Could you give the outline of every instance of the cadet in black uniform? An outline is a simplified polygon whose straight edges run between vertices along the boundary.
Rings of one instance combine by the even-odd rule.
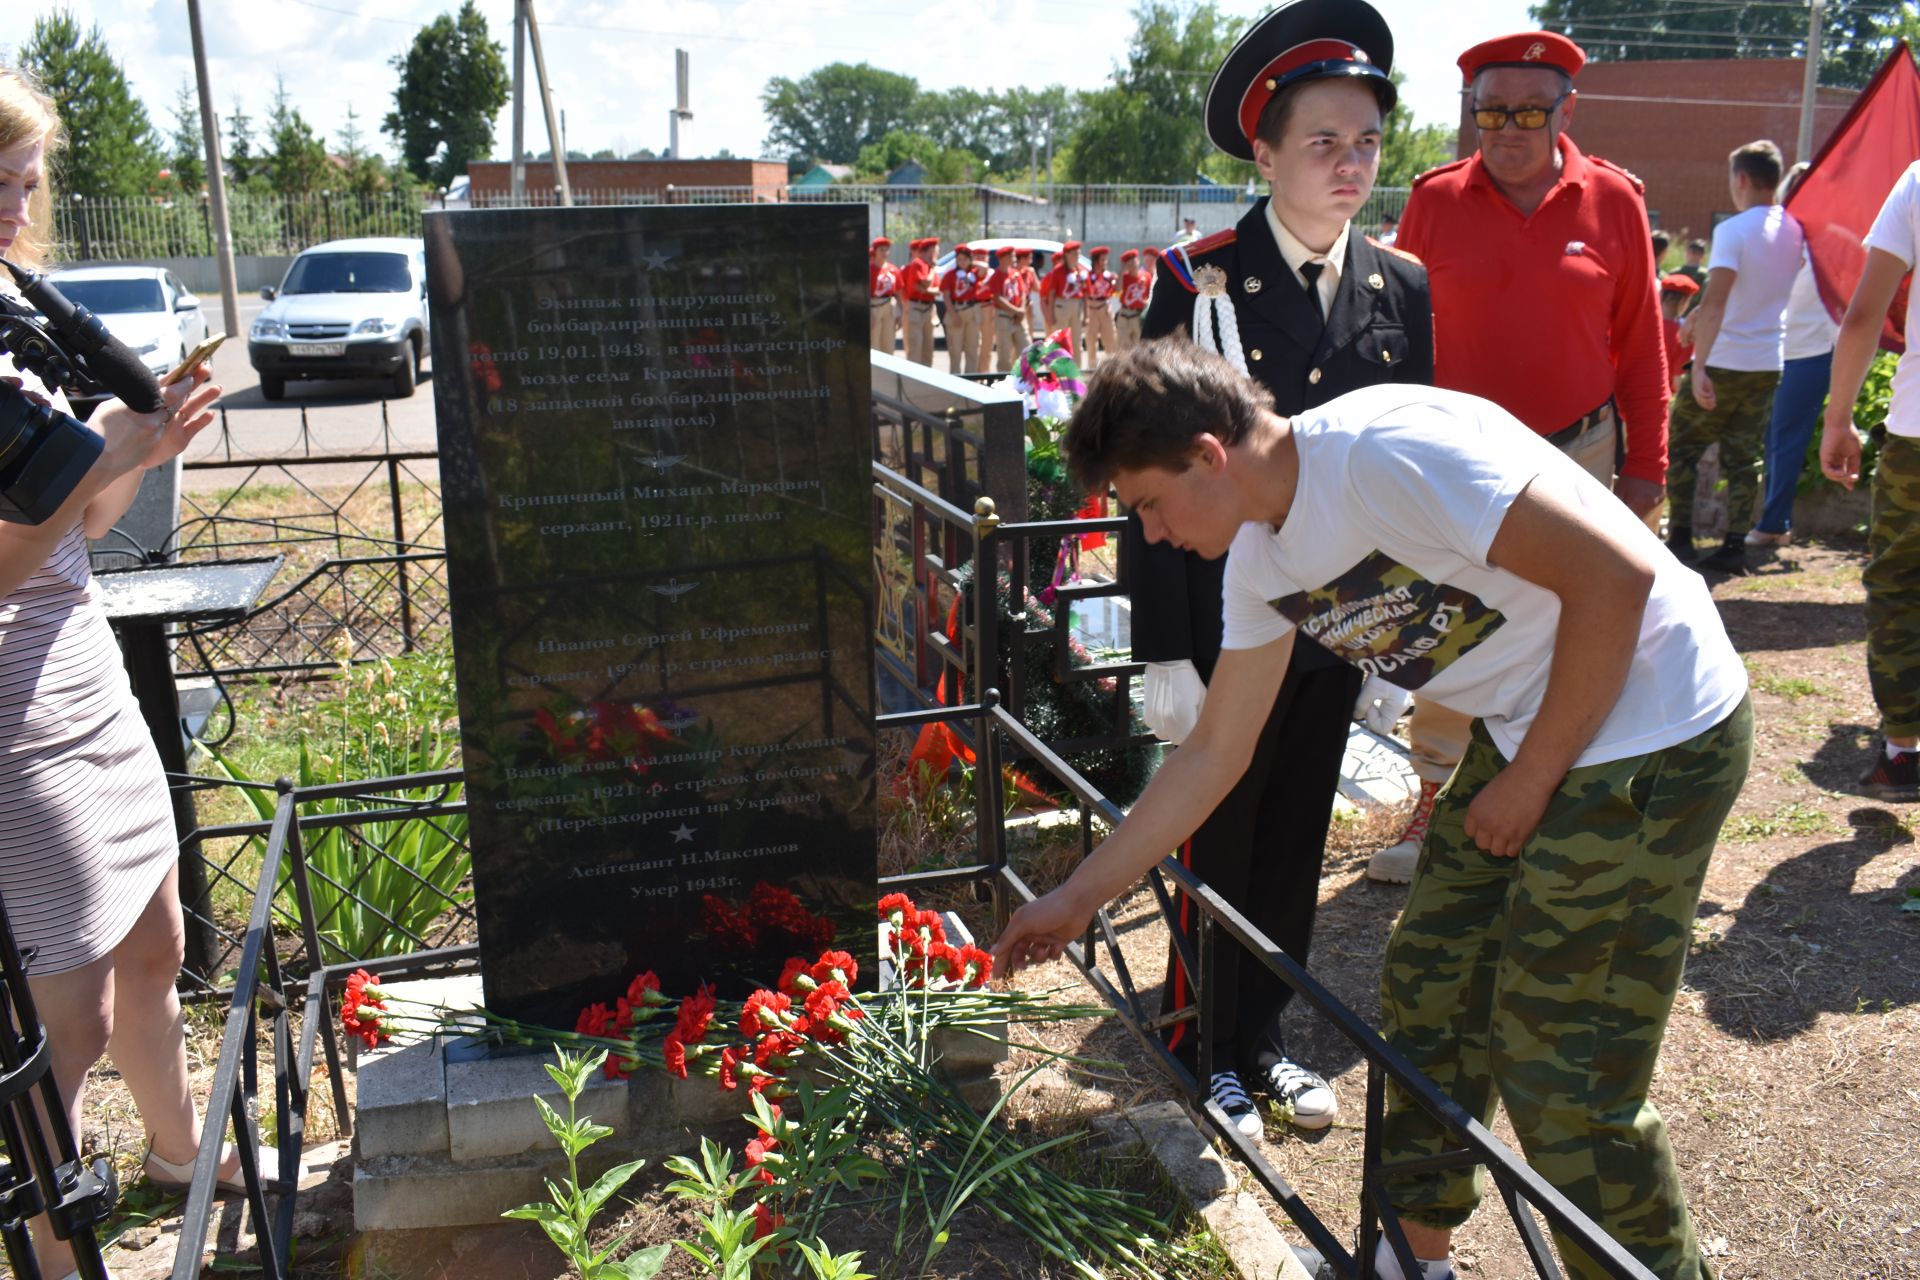
[[[1226,58],[1210,87],[1205,119],[1212,143],[1231,156],[1255,161],[1272,191],[1231,230],[1167,250],[1141,331],[1146,339],[1181,331],[1235,360],[1273,393],[1279,413],[1296,413],[1358,388],[1390,381],[1431,383],[1433,375],[1432,327],[1426,273],[1416,260],[1354,232],[1351,223],[1372,190],[1384,117],[1393,105],[1391,33],[1365,0],[1295,0],[1257,23]],[[1359,673],[1302,637],[1248,773],[1181,852],[1184,861],[1298,962],[1307,960],[1324,850],[1348,730],[1362,682]],[[1223,559],[1209,561],[1165,544],[1147,545],[1134,518],[1121,539],[1122,574],[1131,592],[1133,657],[1147,663],[1147,720],[1157,733],[1177,743],[1191,728],[1220,648]],[[1258,1133],[1261,1125],[1238,1074],[1247,1071],[1306,1129],[1331,1124],[1338,1102],[1327,1082],[1286,1055],[1279,1017],[1292,991],[1228,938],[1217,947],[1210,1006],[1215,1076],[1204,1084],[1243,1133]],[[1170,1010],[1191,1003],[1191,983],[1175,956],[1165,997]],[[1197,1062],[1196,1023],[1176,1024],[1168,1045],[1189,1064]],[[1180,927],[1193,937],[1195,909],[1182,897]]]

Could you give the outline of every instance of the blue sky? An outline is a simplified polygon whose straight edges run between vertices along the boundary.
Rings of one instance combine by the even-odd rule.
[[[665,149],[676,46],[691,53],[693,120],[687,138],[696,153],[758,154],[766,133],[758,93],[772,75],[800,76],[831,61],[865,62],[914,75],[927,89],[967,84],[984,89],[1059,82],[1080,90],[1098,87],[1123,58],[1132,25],[1129,4],[1109,0],[539,0],[537,14],[570,148]],[[351,105],[369,142],[386,151],[377,126],[391,106],[392,58],[406,49],[419,26],[458,6],[451,0],[202,0],[216,104],[224,117],[237,97],[255,119],[263,118],[279,74],[301,113],[335,145]],[[1529,26],[1526,0],[1375,0],[1394,28],[1408,101],[1423,124],[1454,121],[1459,80],[1452,60],[1471,42]],[[29,0],[8,41],[24,39],[32,18],[63,5],[100,27],[160,127],[166,128],[177,88],[193,71],[183,0]],[[496,38],[510,49],[512,0],[478,0]],[[533,150],[545,148],[537,111],[530,100],[528,130]],[[1223,0],[1227,12],[1253,15],[1270,5]],[[508,114],[503,112],[495,137],[499,155],[507,151]],[[1020,31],[1015,50],[999,34]]]

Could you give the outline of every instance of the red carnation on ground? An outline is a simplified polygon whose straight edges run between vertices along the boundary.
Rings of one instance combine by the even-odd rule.
[[[746,1167],[758,1169],[757,1178],[766,1185],[773,1185],[775,1178],[772,1169],[766,1165],[767,1158],[778,1147],[778,1141],[764,1136],[748,1141],[745,1148]]]
[[[803,1046],[804,1040],[801,1035],[785,1031],[769,1031],[755,1042],[753,1049],[753,1062],[764,1069],[777,1059],[789,1057]]]
[[[810,987],[799,985],[799,979],[806,978],[809,983],[814,981],[809,975],[810,966],[804,958],[795,955],[787,960],[779,980],[776,985],[777,990],[795,998],[801,998]]]
[[[688,1076],[685,1046],[677,1029],[665,1037],[662,1043],[663,1065],[667,1071],[684,1080]]]
[[[764,1031],[783,1028],[792,1006],[792,999],[784,993],[763,989],[752,993],[744,1004],[739,1025],[742,1035],[750,1038],[760,1036]]]
[[[756,1202],[753,1209],[755,1222],[755,1240],[766,1237],[784,1225],[785,1216],[774,1212],[763,1202]]]
[[[729,1046],[722,1051],[719,1070],[719,1080],[723,1090],[732,1091],[738,1088],[736,1070],[740,1063],[739,1052],[733,1047]]]
[[[385,993],[378,986],[378,978],[363,968],[354,972],[347,980],[346,987],[348,997],[354,1004],[367,1003],[384,1008]]]
[[[985,987],[991,979],[993,963],[991,953],[970,944],[960,947],[958,959],[963,972],[962,979],[966,985]]]
[[[858,968],[854,959],[848,952],[840,950],[823,951],[810,970],[810,975],[816,984],[837,980],[849,986],[857,980]]]
[[[917,916],[917,909],[912,900],[902,893],[892,893],[880,899],[877,907],[880,918],[891,921],[897,925],[901,925],[903,921]]]
[[[636,1007],[653,1007],[662,1006],[669,1002],[661,992],[661,983],[654,971],[645,971],[635,976],[625,994],[625,999]]]
[[[684,998],[679,1008],[676,1026],[673,1034],[686,1044],[697,1044],[703,1041],[714,1013],[715,1003],[713,988],[703,982],[694,995]]]
[[[379,1006],[371,1003],[356,1003],[342,1008],[342,1028],[351,1035],[357,1036],[370,1048],[377,1047],[380,1041],[390,1038],[379,1019]],[[360,1016],[363,1010],[373,1010],[371,1017]]]
[[[618,1035],[615,1013],[603,1003],[596,1003],[583,1009],[576,1022],[576,1033],[596,1037],[612,1037]]]

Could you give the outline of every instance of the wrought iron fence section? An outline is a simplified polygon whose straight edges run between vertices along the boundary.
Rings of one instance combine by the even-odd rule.
[[[232,248],[237,255],[286,256],[329,240],[366,236],[420,237],[423,210],[437,203],[412,192],[316,192],[288,195],[234,190],[227,195]],[[170,199],[90,197],[59,201],[54,212],[57,239],[81,261],[207,256],[216,252],[210,207],[205,199],[183,195]]]

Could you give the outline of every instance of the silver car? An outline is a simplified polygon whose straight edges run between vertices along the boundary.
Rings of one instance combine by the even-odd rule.
[[[261,393],[268,400],[282,399],[288,379],[383,378],[395,398],[413,396],[429,339],[423,240],[415,238],[361,238],[331,242],[307,249],[294,260],[278,290],[269,285],[260,292],[271,303],[254,321],[248,336],[249,361],[259,373]]]

